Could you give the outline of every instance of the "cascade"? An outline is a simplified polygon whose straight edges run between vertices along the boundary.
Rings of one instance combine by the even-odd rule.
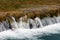
[[[60,23],[60,17],[55,17],[56,23]]]
[[[6,30],[5,25],[4,27],[3,23],[0,22],[0,32]]]
[[[0,29],[0,31],[3,29],[3,30],[8,30],[10,25],[14,29],[14,28],[22,28],[22,29],[35,29],[35,28],[41,28],[41,27],[47,26],[47,25],[51,25],[56,23],[60,23],[60,17],[56,17],[55,16],[51,18],[51,17],[45,17],[45,18],[41,19],[39,17],[36,17],[35,19],[28,18],[27,21],[24,21],[24,17],[21,17],[19,18],[19,22],[16,21],[14,17],[11,17],[11,20],[8,21],[8,19],[6,19],[6,21],[2,21],[2,22],[0,22],[1,27],[3,27]],[[9,23],[10,22],[10,23]]]
[[[19,20],[18,26],[20,27],[18,28],[27,28],[28,30],[29,27],[29,23],[27,19],[27,22],[23,21],[24,18],[22,16]]]
[[[42,18],[42,22],[44,26],[53,24],[52,19],[54,18],[47,17],[43,19]]]
[[[24,28],[23,25],[23,21],[21,20],[23,20],[22,16],[19,20],[18,25],[19,28]]]
[[[12,19],[11,25],[13,29],[15,28],[19,28],[18,27],[17,23],[14,17],[11,17]]]
[[[34,29],[35,28],[37,28],[35,21],[33,19],[29,19],[29,21],[30,27]]]
[[[4,21],[2,22],[4,26],[6,29],[7,31],[9,28],[9,24],[7,19],[6,21]]]
[[[27,22],[24,21],[23,19],[24,19],[24,17],[21,17],[19,18],[19,22],[16,21],[14,17],[11,17],[12,20],[11,21],[9,19],[10,23],[8,22],[8,19],[5,21],[0,22],[0,38],[1,40],[23,40],[24,39],[27,40],[27,39],[30,39],[30,40],[40,40],[39,38],[42,38],[42,37],[47,36],[49,37],[48,35],[59,34],[60,35],[60,31],[59,30],[60,30],[60,27],[59,26],[60,26],[60,17],[56,17],[55,16],[51,18],[51,17],[45,17],[45,18],[41,19],[39,17],[36,17],[35,19],[28,18]],[[16,30],[11,30],[9,28],[10,25],[9,24],[11,24],[12,29],[16,29]],[[43,38],[43,39],[45,39]],[[48,25],[48,26],[47,26]],[[58,36],[58,35],[57,35]],[[54,36],[55,37],[55,36]],[[60,37],[60,36],[59,36]],[[41,40],[42,40],[42,39]]]
[[[35,20],[36,24],[38,28],[41,27],[43,27],[43,25],[40,18],[38,17],[36,17]]]
[[[27,0],[25,1],[25,0],[16,0],[16,1],[14,0],[14,2],[12,3],[13,0],[9,1],[7,0],[6,2],[5,0],[2,0],[2,2],[0,4],[2,4],[3,5],[3,7],[0,5],[0,8],[2,8],[0,9],[0,40],[60,40],[60,5],[59,4],[60,2],[59,2],[60,0],[57,0],[57,1],[55,0],[55,3],[54,0],[46,0],[46,1],[43,0],[40,0],[41,1],[41,5],[40,5],[40,2],[38,2],[39,0]],[[5,4],[9,3],[9,5],[7,5],[7,7],[6,7],[6,5],[3,5],[5,3]],[[8,6],[12,4],[14,4],[14,5],[11,6]],[[10,8],[14,7],[13,10],[11,9]],[[48,4],[48,2],[52,2],[51,4],[50,3]],[[42,1],[45,2],[45,4],[44,3],[42,3]],[[19,5],[19,4],[23,4],[23,5]],[[38,5],[36,4],[38,2]],[[45,4],[48,4],[48,5],[45,5]],[[5,9],[7,9],[6,11]],[[30,5],[27,5],[30,4]],[[29,7],[29,6],[31,6]],[[34,7],[34,6],[36,6]],[[9,8],[9,7],[11,7]],[[3,9],[1,10],[1,9]],[[35,2],[34,1],[35,1]],[[4,3],[3,2],[4,2]],[[7,3],[6,3],[7,2]],[[11,2],[11,3],[10,2]],[[15,4],[14,3],[15,3]],[[25,3],[25,4],[24,4]],[[28,3],[28,4],[27,3]],[[36,5],[35,5],[36,4]],[[56,5],[55,5],[56,4]],[[5,6],[5,7],[4,6]],[[5,8],[6,7],[6,8]],[[38,8],[37,7],[38,7]],[[3,8],[4,8],[4,9]],[[7,8],[8,8],[8,9]],[[16,9],[16,10],[15,10]]]

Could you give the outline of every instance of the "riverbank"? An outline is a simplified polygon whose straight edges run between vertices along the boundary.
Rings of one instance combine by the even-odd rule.
[[[33,19],[34,18],[37,16],[41,18],[47,17],[48,16],[52,17],[53,16],[59,16],[60,14],[60,6],[58,5],[41,5],[43,6],[36,8],[38,7],[34,8],[23,8],[13,11],[0,11],[0,21],[7,19],[5,18],[9,16],[13,16],[17,19],[18,19],[26,14],[28,15],[28,17]]]

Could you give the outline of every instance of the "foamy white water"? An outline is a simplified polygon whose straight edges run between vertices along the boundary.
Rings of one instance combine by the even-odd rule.
[[[29,29],[30,28],[29,25],[29,21],[25,22],[24,23],[23,18],[22,16],[19,20],[18,25],[19,28],[25,28]]]
[[[42,28],[37,28],[37,29],[21,29],[19,28],[19,29],[16,29],[13,31],[12,30],[7,30],[7,31],[0,32],[0,38],[1,40],[7,40],[9,37],[10,39],[24,39],[27,38],[31,40],[32,39],[33,40],[35,39],[35,40],[39,40],[36,38],[41,37],[46,35],[51,35],[51,34],[60,34],[60,23],[54,24],[53,25],[50,25]],[[31,38],[31,39],[30,38]]]
[[[0,32],[6,30],[3,24],[0,22]]]
[[[5,30],[6,29],[6,26],[8,28],[8,25],[9,25],[8,22],[4,21],[3,22],[0,22],[0,31],[2,31],[2,32],[0,32],[0,40],[45,40],[46,39],[46,40],[48,40],[48,37],[45,37],[45,39],[41,39],[43,37],[44,38],[44,36],[49,36],[50,37],[52,34],[55,35],[54,37],[56,36],[55,34],[59,34],[60,35],[60,27],[59,26],[60,26],[60,17],[53,17],[54,18],[47,17],[43,19],[40,19],[39,17],[36,17],[35,20],[32,19],[28,19],[27,22],[22,21],[23,18],[20,18],[19,22],[16,22],[16,21],[14,17],[12,17],[12,19],[13,21],[11,23],[11,27],[14,28],[14,30],[11,30],[9,29],[9,30]],[[40,27],[39,29],[37,26],[39,25]],[[55,38],[60,40],[59,38],[60,36],[57,38]],[[33,27],[30,29],[30,27]],[[51,37],[50,40],[51,40]],[[52,37],[53,38],[53,36]],[[31,25],[30,25],[31,24]],[[38,25],[37,25],[38,24]],[[5,30],[5,31],[4,30]],[[54,40],[55,40],[55,39]]]
[[[60,17],[55,17],[57,23],[60,23]]]
[[[11,24],[12,28],[18,28],[17,22],[16,21],[14,17],[12,17],[13,21],[12,23],[11,21]]]
[[[40,26],[38,27],[43,27],[43,25],[41,19],[38,17],[36,17],[35,20],[37,27]]]
[[[31,24],[33,29],[37,28],[37,26],[34,20],[33,19],[29,19],[29,23]]]

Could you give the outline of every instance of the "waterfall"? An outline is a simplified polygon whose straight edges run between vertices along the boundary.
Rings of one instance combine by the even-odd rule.
[[[56,22],[59,23],[60,23],[60,17],[55,17]]]
[[[29,21],[30,27],[34,29],[35,28],[37,28],[35,21],[33,19],[29,19]]]
[[[10,18],[9,22],[7,17],[6,21],[4,21],[0,22],[0,27],[1,25],[0,30],[1,31],[2,31],[10,29],[9,27],[11,27],[11,29],[19,29],[17,28],[24,29],[33,29],[40,28],[45,26],[54,24],[59,23],[60,23],[60,17],[55,17],[55,16],[51,18],[52,17],[46,17],[42,19],[41,19],[38,17],[37,17],[34,19],[28,18],[26,22],[24,18],[25,17],[21,17],[20,16],[19,21],[18,23],[13,16],[11,17]]]
[[[13,40],[17,39],[15,40],[21,40],[19,39],[24,40],[22,39],[30,40],[28,39],[33,40],[40,40],[41,36],[42,37],[50,35],[49,36],[52,34],[59,34],[60,35],[60,26],[59,28],[60,24],[60,17],[56,17],[54,16],[55,17],[50,18],[52,17],[46,17],[42,19],[41,19],[38,17],[37,17],[34,19],[28,18],[26,22],[24,18],[25,17],[20,17],[19,20],[19,22],[16,21],[14,17],[11,17],[9,21],[8,22],[8,18],[7,17],[6,21],[4,21],[0,22],[0,39],[3,40],[11,40],[9,39]],[[12,27],[13,30],[11,30],[10,31],[9,26]],[[10,22],[10,23],[9,24],[9,22]],[[48,26],[47,27],[47,25],[48,25]],[[15,29],[15,30],[14,31],[14,29]],[[59,37],[60,37],[60,36],[59,36]]]
[[[53,23],[50,17],[45,17],[47,18],[42,19],[42,23],[44,26],[53,24]]]
[[[41,27],[43,27],[43,25],[40,18],[38,17],[36,17],[35,20],[36,24],[38,28]]]
[[[55,24],[56,22],[55,18],[53,18],[55,17],[51,18],[52,24]]]
[[[41,20],[43,25],[43,26],[50,25],[57,23],[60,23],[60,17],[56,17],[54,16],[53,18],[49,17],[47,17]]]
[[[6,30],[5,25],[4,27],[3,23],[0,22],[0,32]]]
[[[23,25],[23,21],[21,20],[23,20],[22,16],[19,20],[18,25],[19,28],[24,28]]]
[[[7,31],[9,28],[9,24],[7,19],[6,21],[4,21],[2,22],[4,26],[6,29]]]
[[[25,28],[29,29],[29,21],[27,19],[27,22],[23,21],[24,18],[22,16],[19,20],[18,26],[20,27],[18,28]]]
[[[11,25],[13,29],[18,28],[17,22],[16,21],[14,17],[11,17],[12,19]]]

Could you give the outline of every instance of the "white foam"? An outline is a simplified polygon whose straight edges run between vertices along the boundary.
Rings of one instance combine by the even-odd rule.
[[[1,32],[0,33],[0,39],[3,40],[7,38],[21,38],[19,39],[28,38],[32,38],[35,34],[35,36],[39,35],[39,36],[52,34],[56,34],[60,33],[59,30],[60,32],[60,23],[58,23],[56,24],[47,26],[42,28],[32,29],[19,29],[21,28],[17,29],[13,30],[15,31],[9,30]]]

